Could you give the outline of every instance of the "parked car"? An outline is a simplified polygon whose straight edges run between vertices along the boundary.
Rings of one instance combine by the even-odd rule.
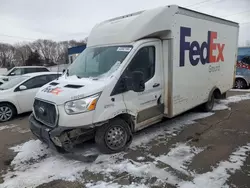
[[[21,66],[19,67],[14,67],[5,74],[1,76],[0,77],[0,85],[9,80],[21,75],[30,73],[39,72],[49,72],[49,69],[43,66]]]
[[[40,72],[38,73],[33,73],[27,74],[14,78],[7,82],[2,84],[0,87],[0,122],[4,122],[9,120],[15,116],[15,115],[20,114],[26,112],[32,111],[32,107],[34,100],[34,98],[39,88],[51,81],[56,79],[57,78],[61,75],[61,73],[51,72]]]
[[[245,89],[249,87],[250,83],[250,56],[244,55],[245,56],[241,55],[237,57],[237,64],[235,80],[235,88],[240,89]]]

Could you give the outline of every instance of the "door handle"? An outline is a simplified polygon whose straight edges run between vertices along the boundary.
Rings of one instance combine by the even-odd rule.
[[[160,84],[159,83],[155,83],[153,86],[153,88],[160,86]]]

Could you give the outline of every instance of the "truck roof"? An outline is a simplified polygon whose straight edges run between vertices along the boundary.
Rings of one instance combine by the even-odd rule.
[[[200,19],[212,21],[218,23],[232,26],[239,27],[238,23],[230,21],[209,15],[198,12],[177,6],[178,5],[171,5],[148,10],[141,11],[107,20],[96,25],[92,30],[88,38],[88,47],[115,44],[121,44],[130,43],[144,38],[153,37],[161,38],[166,37],[167,33],[171,31],[175,22],[174,15],[180,14]]]

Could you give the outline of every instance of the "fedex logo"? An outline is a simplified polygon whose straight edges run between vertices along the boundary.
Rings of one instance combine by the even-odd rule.
[[[180,27],[180,62],[179,67],[185,66],[185,51],[189,51],[189,57],[190,63],[194,66],[196,66],[199,62],[199,60],[202,64],[211,63],[215,63],[220,61],[224,62],[224,56],[223,52],[225,45],[226,44],[215,43],[214,40],[217,39],[217,32],[209,31],[208,32],[207,40],[200,44],[199,45],[199,41],[187,42],[188,37],[192,36],[191,35],[191,28],[184,27]],[[217,55],[214,55],[216,51],[217,51]],[[205,52],[204,50],[206,50],[206,54]]]

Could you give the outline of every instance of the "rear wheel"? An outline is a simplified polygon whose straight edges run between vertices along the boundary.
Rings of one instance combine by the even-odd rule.
[[[235,88],[238,89],[246,89],[247,88],[247,84],[245,80],[240,78],[239,78],[235,80]]]
[[[215,94],[213,93],[209,98],[209,99],[204,105],[203,103],[202,109],[203,107],[203,111],[208,112],[212,111],[214,106],[215,100]]]
[[[16,112],[15,108],[11,105],[7,103],[3,103],[1,104],[0,105],[0,122],[4,122],[8,121],[13,118],[16,114]]]
[[[110,121],[110,122],[99,127],[98,128],[95,135],[95,141],[98,146],[99,150],[104,153],[108,154],[112,153],[116,153],[122,151],[130,144],[131,138],[131,132],[128,124],[123,120],[119,118],[114,119]]]

